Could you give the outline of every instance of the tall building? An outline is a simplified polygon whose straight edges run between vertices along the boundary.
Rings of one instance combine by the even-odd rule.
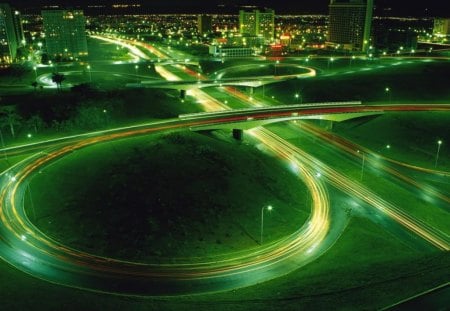
[[[22,46],[25,45],[25,38],[22,23],[22,19],[21,15],[19,11],[15,10],[13,16],[14,31],[15,30],[18,45]]]
[[[76,59],[80,57],[88,55],[85,27],[85,18],[82,10],[43,10],[42,13],[47,52],[51,58],[59,57],[66,58]]]
[[[251,11],[239,10],[239,25],[240,33],[244,36],[262,36],[267,43],[273,41],[275,32],[274,17],[275,14],[273,10],[266,9],[265,11],[255,10]]]
[[[14,25],[13,16],[12,11],[9,5],[4,3],[0,3],[0,64],[9,64],[13,62],[16,56],[18,44],[18,42]]]
[[[203,15],[203,14],[198,16],[198,32],[203,35],[204,34],[212,31],[212,17],[209,15]]]
[[[371,28],[373,9],[373,0],[331,0],[329,7],[329,18],[328,39],[329,43],[336,45],[341,45],[344,49],[362,51],[367,51],[370,45]]]
[[[434,23],[433,34],[437,36],[449,36],[450,34],[450,19],[448,18],[436,18],[434,21]]]

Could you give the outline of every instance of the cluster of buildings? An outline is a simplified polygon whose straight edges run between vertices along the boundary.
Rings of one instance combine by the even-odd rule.
[[[243,57],[261,53],[264,47],[274,42],[275,28],[275,12],[269,9],[261,10],[256,9],[251,11],[239,10],[239,23],[238,32],[225,37],[215,39],[210,46],[210,54],[221,57]]]
[[[43,31],[42,35],[45,39],[45,49],[49,58],[54,59],[64,59],[75,60],[88,54],[85,26],[86,23],[83,11],[79,10],[42,10]],[[20,12],[11,8],[9,4],[4,3],[0,3],[0,66],[4,67],[14,62],[18,55],[18,49],[26,45]]]
[[[407,48],[413,50],[417,45],[418,30],[410,27],[404,28],[398,26],[401,21],[394,18],[388,19],[373,18],[374,0],[329,0],[329,15],[317,20],[302,21],[307,17],[291,16],[275,16],[274,10],[254,7],[239,11],[238,19],[234,16],[211,15],[185,16],[140,15],[112,16],[109,21],[107,16],[99,17],[97,22],[92,18],[91,30],[110,31],[121,33],[132,33],[142,38],[151,36],[156,33],[170,44],[174,42],[188,46],[189,42],[208,44],[210,54],[219,57],[243,57],[260,54],[273,54],[301,50],[307,48],[329,50],[336,52],[369,53],[375,47],[385,50]],[[41,13],[40,20],[41,26],[40,37],[45,43],[44,50],[49,59],[76,60],[85,57],[88,53],[86,35],[86,19],[82,10],[43,9]],[[0,4],[0,65],[13,63],[17,56],[17,50],[26,44],[20,13],[6,4]],[[435,19],[433,35],[428,36],[446,43],[450,38],[450,19]]]
[[[277,39],[275,36],[275,11],[266,9],[249,11],[241,10],[239,13],[239,34],[215,40],[210,47],[210,54],[221,57],[246,56],[255,54],[259,54],[264,51],[275,52],[279,52],[292,45],[301,46],[302,42],[295,41],[295,36],[289,33],[281,34]],[[325,42],[325,47],[350,51],[367,52],[372,44],[371,39],[371,32],[373,8],[373,0],[331,0],[329,7],[329,16],[328,31]]]

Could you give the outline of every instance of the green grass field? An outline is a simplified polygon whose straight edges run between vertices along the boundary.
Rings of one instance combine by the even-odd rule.
[[[379,65],[373,64],[366,67],[361,66],[353,68],[341,68],[336,72],[322,72],[315,78],[291,80],[271,85],[265,87],[266,96],[274,96],[282,102],[294,104],[294,93],[301,93],[304,102],[340,101],[359,100],[363,102],[392,102],[407,101],[419,103],[425,101],[444,101],[450,99],[450,90],[448,86],[447,72],[450,68],[450,62],[399,62],[394,66],[391,60],[380,69]],[[386,86],[390,91],[386,92]]]
[[[303,199],[308,193],[293,187],[300,182],[286,179],[286,168],[272,159],[258,155],[254,157],[250,146],[239,145],[230,153],[230,142],[222,137],[211,142],[209,137],[192,134],[180,139],[176,134],[159,140],[142,137],[131,140],[104,144],[77,151],[35,177],[31,185],[35,207],[42,206],[34,220],[51,235],[79,248],[138,260],[153,259],[164,256],[205,256],[205,248],[210,255],[258,246],[260,210],[269,201],[276,209],[265,217],[265,239],[269,241],[295,230],[293,214],[301,224],[308,215]],[[216,294],[177,297],[123,297],[68,288],[40,281],[0,261],[0,281],[2,285],[2,308],[7,310],[35,308],[50,310],[184,310],[188,309],[205,310],[371,310],[378,309],[448,281],[450,258],[447,252],[417,252],[367,219],[353,216],[342,236],[322,257],[288,275],[254,286]],[[318,69],[322,76],[313,79],[293,80],[265,87],[265,96],[274,96],[285,103],[296,103],[293,93],[301,93],[302,102],[361,100],[365,102],[400,102],[449,101],[448,75],[449,62],[413,63],[377,60],[371,63],[345,60],[337,60],[329,64],[324,60],[312,60],[309,64]],[[426,167],[433,168],[437,139],[444,140],[437,168],[448,171],[449,159],[448,114],[417,114],[415,118],[393,113],[360,124],[357,120],[334,125],[336,133],[392,158]],[[133,90],[122,98],[120,92],[112,93],[119,97],[121,110],[111,111],[117,123],[174,116],[181,111],[197,111],[193,105],[180,106],[177,92],[168,92],[170,100],[161,92],[152,93],[146,90]],[[173,217],[175,225],[147,215],[150,210],[137,210],[135,215],[143,215],[141,225],[135,217],[129,217],[129,227],[117,223],[130,212],[122,206],[153,206],[153,197],[143,204],[138,201],[150,189],[159,193],[170,215],[179,214],[172,200],[177,199],[190,206],[198,206],[199,210]],[[400,203],[416,206],[411,212],[418,213],[445,228],[447,221],[446,214],[430,215],[422,203],[409,198]],[[182,192],[175,198],[167,196],[176,179],[176,186],[189,183],[193,190],[186,194],[201,193],[202,197],[187,204]],[[169,229],[172,236],[162,238],[152,253],[141,250],[159,234]],[[209,199],[221,188],[236,192],[234,196],[217,196],[220,202],[212,203]],[[105,77],[110,86],[119,81],[112,75],[94,74],[96,82]],[[134,64],[118,67],[134,81]],[[189,176],[208,176],[213,179],[206,187]],[[378,181],[368,168],[366,183],[372,187]],[[122,251],[116,251],[111,240],[119,237]],[[359,165],[354,165],[347,173],[359,176]],[[214,70],[229,65],[228,61],[204,69]],[[106,179],[111,180],[113,186],[96,189]],[[120,196],[118,189],[128,189],[133,196]],[[290,204],[291,200],[297,200],[302,208],[300,212]],[[188,234],[192,233],[190,244],[182,244]],[[146,235],[140,235],[136,228],[146,228]],[[175,163],[189,163],[182,170]],[[268,189],[254,188],[263,183]],[[383,195],[393,189],[381,189]],[[316,155],[327,156],[320,149]],[[191,147],[193,140],[200,149]],[[392,146],[388,151],[384,148],[387,143]],[[59,213],[54,212],[54,206],[59,206]],[[304,148],[315,146],[305,142]],[[168,100],[168,106],[158,105]],[[147,75],[141,65],[142,76]],[[335,162],[337,168],[344,164]],[[262,95],[258,88],[255,95]]]
[[[345,122],[335,123],[333,128],[333,132],[370,149],[387,157],[414,165],[430,168],[434,168],[438,144],[437,141],[442,140],[444,144],[441,145],[437,169],[449,170],[450,164],[450,154],[449,150],[450,138],[450,113],[446,112],[415,112],[413,113],[391,113],[371,118],[350,120]],[[389,145],[389,150],[385,147]]]
[[[103,144],[76,151],[36,175],[31,182],[35,211],[28,210],[29,215],[36,213],[35,222],[39,228],[53,238],[73,247],[106,256],[150,262],[173,257],[203,257],[250,249],[259,246],[261,207],[272,205],[274,210],[266,213],[264,240],[270,242],[292,233],[301,227],[309,215],[308,194],[304,184],[275,159],[261,153],[252,146],[235,142],[230,139],[222,140],[188,132],[179,132],[160,137],[149,136]]]

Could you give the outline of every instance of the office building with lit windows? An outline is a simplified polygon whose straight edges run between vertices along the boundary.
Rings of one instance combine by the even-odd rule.
[[[203,15],[203,14],[198,16],[198,22],[197,27],[198,25],[198,30],[199,34],[203,35],[204,34],[212,31],[212,17],[209,15]]]
[[[435,18],[434,21],[433,35],[438,36],[449,36],[450,34],[450,19],[448,18]]]
[[[274,38],[275,31],[274,16],[275,14],[273,10],[266,9],[265,11],[256,10],[250,11],[240,10],[239,15],[239,29],[240,33],[244,36],[256,36],[263,37],[266,42],[272,42]]]
[[[15,28],[14,16],[10,6],[5,3],[0,3],[0,64],[11,64],[15,60],[19,44]]]
[[[373,0],[331,0],[329,8],[328,44],[348,50],[361,51],[368,51],[370,44],[371,31],[373,8]]]
[[[22,17],[19,11],[15,10],[13,14],[13,23],[14,29],[16,36],[17,42],[19,46],[24,46],[26,42],[25,43],[25,39],[22,22]]]
[[[77,59],[88,54],[85,27],[85,18],[82,10],[43,10],[42,13],[46,46],[47,52],[50,58]]]

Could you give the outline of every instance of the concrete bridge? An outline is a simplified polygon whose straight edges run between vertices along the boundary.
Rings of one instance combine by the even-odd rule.
[[[177,90],[184,91],[209,87],[234,86],[238,86],[257,87],[273,83],[277,83],[283,81],[297,78],[297,75],[291,75],[282,77],[272,76],[266,76],[255,78],[244,77],[242,78],[231,78],[210,80],[208,79],[191,80],[187,81],[143,81],[140,83],[130,83],[126,84],[127,87],[136,88],[154,88],[173,89]]]
[[[189,128],[193,131],[203,131],[223,129],[232,130],[234,138],[241,139],[243,135],[242,131],[272,123],[303,119],[308,119],[327,120],[333,122],[339,122],[355,118],[366,116],[384,114],[384,111],[379,109],[375,106],[364,106],[358,101],[351,101],[347,102],[336,102],[316,103],[296,105],[290,105],[250,108],[213,112],[199,113],[180,115],[179,118],[184,120],[195,119],[200,124]],[[207,121],[218,117],[227,121],[214,124],[210,122],[204,125],[201,124],[202,120]]]

